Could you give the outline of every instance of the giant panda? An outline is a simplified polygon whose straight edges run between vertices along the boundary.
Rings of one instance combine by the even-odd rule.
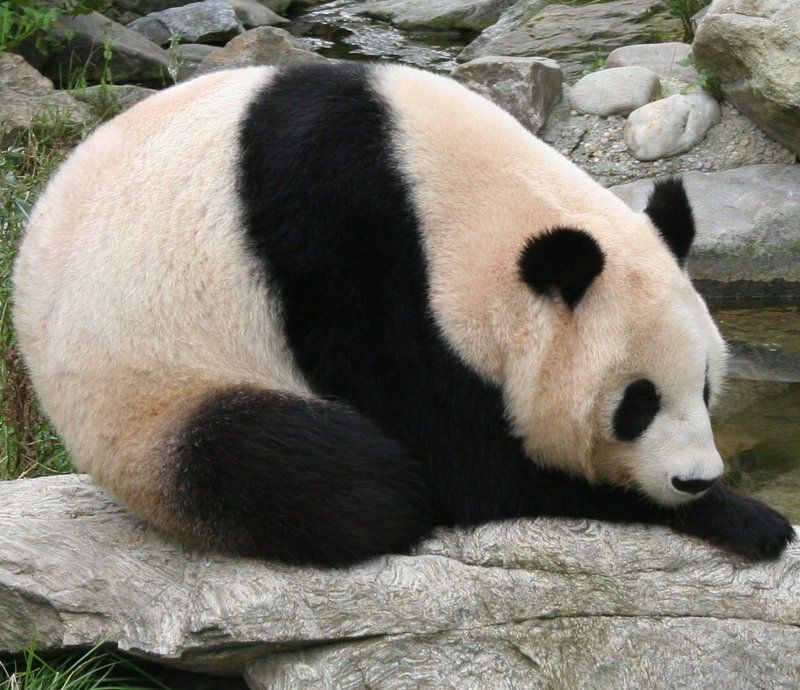
[[[316,64],[283,69],[251,68],[215,73],[163,91],[106,123],[75,150],[52,180],[34,209],[13,273],[17,340],[43,406],[79,467],[154,525],[192,546],[287,563],[337,567],[409,548],[437,525],[466,525],[519,516],[569,516],[667,525],[753,559],[776,558],[793,537],[791,525],[776,511],[725,486],[708,415],[722,385],[726,347],[684,268],[694,233],[692,213],[680,181],[657,183],[644,214],[636,213],[494,105],[447,78],[402,66],[383,64]]]

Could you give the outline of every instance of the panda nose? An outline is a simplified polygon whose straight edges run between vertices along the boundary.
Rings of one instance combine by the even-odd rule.
[[[716,478],[710,479],[683,479],[677,476],[671,478],[672,486],[679,491],[691,494],[698,494],[708,489],[716,482]]]

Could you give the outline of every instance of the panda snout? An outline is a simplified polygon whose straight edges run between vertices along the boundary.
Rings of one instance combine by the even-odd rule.
[[[717,477],[710,479],[684,479],[678,476],[674,476],[671,480],[672,486],[679,491],[690,494],[695,495],[699,494],[707,490],[717,481]]]

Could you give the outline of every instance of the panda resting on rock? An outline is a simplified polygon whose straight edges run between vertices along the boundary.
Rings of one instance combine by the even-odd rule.
[[[725,487],[709,418],[725,369],[725,345],[683,267],[695,232],[690,206],[680,181],[658,183],[643,215],[633,211],[499,108],[449,79],[398,65],[311,65],[283,69],[251,68],[211,74],[159,93],[105,124],[71,154],[36,205],[15,268],[15,322],[20,346],[41,402],[80,468],[156,526],[193,545],[290,563],[338,566],[409,548],[437,525],[465,525],[519,516],[565,516],[663,524],[756,560],[777,558],[795,534],[787,520],[769,507]]]

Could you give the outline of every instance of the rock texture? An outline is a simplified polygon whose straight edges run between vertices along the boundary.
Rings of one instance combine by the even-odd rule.
[[[206,44],[182,44],[176,47],[177,61],[177,77],[180,82],[193,76],[204,59],[213,53],[222,49],[217,46],[213,46]]]
[[[676,79],[688,83],[695,82],[699,76],[697,70],[694,66],[681,63],[692,59],[692,52],[690,44],[676,42],[645,44],[624,46],[613,50],[608,56],[605,63],[606,68],[629,66],[638,66],[648,68],[662,78]]]
[[[286,66],[310,62],[326,61],[325,58],[307,49],[303,43],[284,30],[273,27],[260,27],[248,31],[233,39],[223,48],[212,53],[203,60],[194,74],[199,75],[225,69],[261,65]]]
[[[720,173],[685,173],[683,177],[696,219],[698,233],[688,263],[690,273],[701,291],[711,297],[800,297],[800,165],[757,165],[739,168]],[[613,192],[638,211],[644,209],[653,182],[643,180],[611,188]]]
[[[725,97],[773,138],[800,155],[800,4],[795,0],[714,0],[698,29],[693,45],[693,52],[698,66],[709,70],[720,78]]]
[[[534,133],[538,132],[555,103],[561,98],[563,76],[557,62],[544,58],[485,57],[457,66],[450,75],[460,81],[476,92],[492,100],[512,114],[524,125]]]
[[[82,475],[0,482],[0,649],[14,653],[35,639],[42,650],[109,642],[138,655],[192,670],[236,674],[246,668],[251,687],[330,687],[400,687],[399,681],[412,679],[411,686],[464,687],[501,681],[506,687],[526,673],[524,687],[591,684],[593,678],[603,687],[641,687],[647,679],[694,678],[711,687],[741,687],[752,676],[768,687],[788,686],[799,677],[796,651],[800,646],[800,545],[793,545],[778,562],[755,565],[662,528],[567,520],[508,521],[468,530],[440,531],[409,556],[384,557],[344,571],[295,568],[189,552],[151,530]]]
[[[566,96],[555,106],[539,136],[556,148],[606,187],[638,179],[689,171],[721,171],[748,165],[767,163],[789,164],[795,162],[795,154],[773,140],[756,127],[752,122],[730,105],[723,103],[721,107],[722,117],[720,123],[711,128],[703,141],[686,153],[653,161],[640,161],[632,156],[624,140],[625,117],[612,115],[606,118],[598,116],[578,114]]]
[[[478,31],[494,23],[513,0],[380,0],[376,2],[368,2],[357,8],[356,12],[387,21],[400,28],[407,29],[423,28],[432,29],[462,29]]]
[[[243,32],[244,28],[238,18],[231,3],[226,0],[206,0],[172,8],[149,14],[128,24],[128,28],[138,32],[156,44],[167,46],[173,39],[182,43],[200,43],[223,44],[229,39]]]
[[[479,37],[460,54],[458,60],[464,61],[487,55],[528,56],[543,56],[557,60],[567,75],[577,76],[616,48],[626,45],[672,39],[681,35],[680,22],[669,15],[660,0],[613,0],[609,2],[576,5],[564,4],[530,3],[526,6],[519,3],[510,8],[503,24],[498,23],[488,35]]]
[[[629,115],[625,129],[625,142],[634,157],[647,161],[667,157],[688,151],[702,141],[709,129],[720,121],[721,113],[718,102],[706,93],[691,93],[686,95],[677,94],[640,107]]]
[[[90,108],[74,99],[69,93],[55,90],[53,83],[28,64],[21,56],[10,53],[0,53],[0,143],[5,146],[13,142],[22,131],[30,127],[36,117],[48,115],[57,115],[75,123],[91,120]]]
[[[246,29],[262,26],[270,26],[283,24],[287,24],[288,20],[282,17],[261,3],[256,0],[232,0],[231,3],[238,19]]]
[[[649,69],[638,66],[629,66],[601,70],[587,75],[574,84],[570,92],[570,100],[574,108],[583,113],[604,116],[615,114],[626,115],[650,102],[660,94],[661,86],[657,75]]]
[[[61,16],[55,23],[53,33],[63,37],[68,47],[64,52],[54,56],[41,68],[44,73],[55,81],[61,75],[67,75],[79,64],[85,71],[85,77],[90,82],[99,82],[106,66],[104,62],[104,38],[112,47],[112,56],[108,64],[113,80],[117,83],[133,83],[160,86],[169,82],[168,72],[170,65],[170,57],[168,52],[140,34],[119,24],[96,12],[72,17]]]

